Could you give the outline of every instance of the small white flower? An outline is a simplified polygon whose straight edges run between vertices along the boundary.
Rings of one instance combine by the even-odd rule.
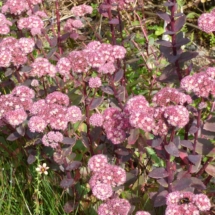
[[[48,171],[46,171],[50,168],[46,166],[48,165],[45,163],[41,164],[43,165],[39,165],[36,169],[36,170],[39,174],[43,174],[47,175],[48,173]]]

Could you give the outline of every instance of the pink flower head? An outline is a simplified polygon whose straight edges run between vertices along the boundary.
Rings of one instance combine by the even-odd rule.
[[[116,215],[114,214],[121,215],[128,215],[129,211],[130,211],[131,207],[130,203],[125,199],[115,198],[111,199],[108,199],[106,202],[106,203],[101,204],[98,209],[98,215],[109,215],[111,214]]]
[[[29,126],[30,131],[34,133],[34,132],[38,132],[40,133],[44,131],[47,125],[47,122],[42,118],[38,116],[34,116],[32,117],[31,117],[28,123],[28,128]]]
[[[93,195],[97,197],[97,198],[101,200],[105,200],[113,195],[113,191],[111,185],[107,184],[101,184],[103,183],[99,184],[98,184],[93,187],[92,191]]]
[[[198,209],[194,206],[196,205],[190,204],[183,204],[181,205],[168,205],[165,212],[165,215],[182,215],[180,214],[187,215],[198,215],[200,214]]]
[[[99,67],[98,72],[99,73],[108,74],[112,74],[110,75],[114,74],[114,73],[116,70],[115,65],[111,62],[107,62],[109,63],[106,63],[103,65]]]
[[[109,165],[105,168],[110,168],[113,173],[114,178],[113,179],[111,184],[113,187],[123,185],[126,181],[126,171],[122,168],[118,166],[114,165]]]
[[[77,19],[76,20],[72,19],[68,19],[66,22],[65,26],[64,27],[64,31],[69,32],[71,32],[71,34],[74,30],[83,28],[84,26],[84,25],[81,20]]]
[[[165,119],[164,116],[165,107],[158,107],[154,109],[154,113],[153,118],[154,116],[154,122],[155,124],[152,130],[153,134],[156,135],[164,136],[168,134],[168,127]]]
[[[211,32],[215,31],[215,17],[214,13],[203,13],[198,19],[198,27],[203,31],[207,33],[211,33]]]
[[[18,109],[10,111],[9,111],[5,113],[5,118],[7,122],[11,125],[15,127],[16,126],[22,123],[27,119],[27,115],[24,109]]]
[[[62,93],[58,91],[56,91],[47,95],[46,99],[45,99],[47,104],[57,104],[65,106],[68,106],[69,104],[69,97],[65,94]]]
[[[31,99],[35,97],[35,93],[34,90],[33,90],[26,86],[22,85],[18,86],[17,86],[12,90],[11,94],[14,96],[25,98],[31,98]]]
[[[0,67],[9,67],[12,60],[12,55],[10,50],[7,50],[9,49],[2,46],[0,48]]]
[[[94,114],[90,117],[89,121],[90,125],[95,126],[101,127],[103,124],[104,118],[103,120],[103,115],[101,114]]]
[[[128,100],[125,107],[125,110],[129,112],[129,113],[144,112],[148,112],[149,107],[149,103],[148,102],[145,98],[144,96],[140,95],[136,96],[135,96]]]
[[[0,13],[0,34],[4,34],[4,35],[9,33],[10,31],[9,25],[10,26],[12,26],[12,22],[11,22],[8,20],[6,18],[4,14]]]
[[[62,57],[62,59],[61,57],[57,63],[56,67],[58,71],[62,76],[67,77],[69,76],[71,68],[71,64],[69,59],[65,57]]]
[[[108,161],[106,156],[102,154],[97,154],[99,155],[95,155],[89,159],[88,164],[88,168],[93,172],[98,172],[100,171],[107,165]]]
[[[27,54],[33,51],[35,44],[34,40],[31,38],[21,38],[16,42],[18,43],[16,43],[19,48],[21,49],[24,54]]]
[[[56,104],[49,104],[49,108],[48,108],[47,112],[44,113],[44,117],[50,125],[52,129],[57,130],[65,130],[67,127],[68,121],[66,116],[67,112],[67,108],[63,106]]]
[[[200,211],[206,211],[210,210],[211,206],[210,199],[204,194],[197,194],[196,196],[195,194],[194,201],[195,205],[197,206]]]
[[[84,73],[88,71],[90,67],[89,66],[86,60],[86,53],[83,51],[72,51],[72,53],[71,51],[67,57],[70,60],[71,66],[72,71],[76,73]]]
[[[146,211],[137,211],[135,215],[150,215],[150,213]]]
[[[47,109],[47,107],[46,103],[44,99],[41,99],[33,103],[31,107],[30,112],[32,115],[38,115],[45,109]]]
[[[108,139],[112,141],[113,144],[119,144],[123,142],[126,138],[126,133],[131,127],[130,122],[129,124],[129,119],[128,115],[124,112],[122,112],[116,108],[108,108],[104,111],[103,115],[104,119],[103,128],[104,128]]]
[[[187,91],[193,91],[197,96],[202,97],[208,98],[209,94],[215,95],[215,80],[211,77],[212,73],[212,70],[206,70],[206,71],[194,74],[193,76],[187,76],[181,80],[181,87]]]
[[[75,123],[81,120],[82,118],[82,114],[80,108],[76,106],[71,106],[67,109],[66,118],[68,122],[70,122]]]
[[[55,77],[55,76],[57,72],[57,71],[56,67],[49,62],[46,58],[38,57],[40,58],[36,58],[34,62],[31,65],[32,69],[29,74],[30,76],[34,77],[38,76],[36,77],[42,77],[48,75],[51,77]]]
[[[29,9],[29,7],[27,1],[23,0],[7,0],[3,7],[2,8],[2,12],[5,13],[9,10],[10,13],[13,14],[18,15],[25,11]]]
[[[34,87],[38,87],[39,85],[39,81],[37,79],[33,79],[31,82],[31,86]]]
[[[72,14],[77,17],[79,16],[83,16],[87,14],[91,14],[93,10],[94,9],[90,6],[83,4],[84,5],[74,6],[71,10]]]
[[[59,132],[50,131],[50,132],[47,133],[49,134],[45,134],[42,139],[43,146],[44,145],[48,147],[55,148],[57,147],[59,143],[63,141],[63,135]]]
[[[89,79],[89,87],[92,88],[99,88],[102,84],[101,79],[98,77],[93,77]]]
[[[97,49],[101,46],[101,42],[97,41],[92,41],[88,43],[86,47],[86,49],[91,50],[99,50]]]
[[[215,77],[215,67],[208,67],[206,70],[207,75],[212,78],[214,79]]]
[[[153,98],[153,102],[160,106],[168,106],[170,104],[178,104],[183,105],[185,103],[191,104],[192,100],[190,96],[180,92],[176,89],[168,87],[166,87],[162,89],[157,93],[155,94]]]
[[[105,57],[101,51],[97,50],[93,50],[85,49],[84,51],[85,53],[87,62],[89,66],[94,68],[98,68],[102,66],[106,63],[106,61]]]
[[[175,127],[183,128],[189,121],[189,113],[187,109],[183,106],[177,105],[178,106],[173,106],[171,105],[166,108],[164,112],[164,116],[167,120],[167,122],[171,125]]]
[[[22,18],[18,20],[18,27],[20,30],[25,28],[30,30],[32,35],[34,36],[35,35],[39,35],[43,32],[41,32],[44,27],[44,25],[43,21],[40,17],[35,15],[32,15],[26,18]]]
[[[113,55],[115,59],[123,59],[124,58],[126,53],[126,49],[122,46],[116,45],[113,46],[113,51],[112,55]]]

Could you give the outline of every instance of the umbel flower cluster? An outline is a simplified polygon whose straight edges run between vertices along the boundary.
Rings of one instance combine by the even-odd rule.
[[[112,187],[114,187],[119,186],[125,183],[126,179],[126,174],[125,170],[118,166],[109,164],[106,156],[101,154],[97,154],[99,155],[95,155],[89,159],[88,164],[89,169],[92,173],[89,183],[93,193],[97,198],[101,200],[105,200],[112,196],[113,192]]]
[[[215,31],[215,10],[213,10],[209,13],[204,13],[199,17],[198,22],[198,27],[203,31],[207,33],[211,33],[211,32]]]
[[[167,207],[165,213],[165,215],[182,215],[180,214],[187,215],[200,215],[200,212],[210,211],[211,205],[209,198],[204,194],[196,194],[196,195],[190,192],[184,192],[174,191],[176,192],[169,193],[167,197],[167,202],[166,200]]]

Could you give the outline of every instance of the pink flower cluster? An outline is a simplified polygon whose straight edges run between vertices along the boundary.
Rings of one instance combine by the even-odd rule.
[[[215,31],[215,12],[213,11],[210,13],[203,13],[198,19],[198,27],[203,31],[207,33],[211,33],[211,32]]]
[[[138,95],[140,96],[135,96],[128,100],[125,107],[124,111],[128,113],[130,125],[135,128],[139,128],[147,132],[153,132],[154,135],[158,135],[162,136],[167,134],[169,126],[172,126],[181,128],[187,124],[189,120],[189,113],[187,109],[183,106],[178,104],[191,103],[192,101],[191,97],[174,89],[166,87],[157,93],[153,98],[153,100],[157,107],[152,108],[147,101],[144,96]],[[168,105],[173,104],[175,105]]]
[[[202,194],[196,194],[196,195],[190,192],[182,192],[176,191],[168,194],[166,202],[167,206],[165,213],[165,215],[182,215],[180,214],[189,215],[199,215],[200,213],[201,212],[210,210],[211,206],[210,200],[209,199],[206,195]]]
[[[89,87],[92,88],[99,88],[102,84],[101,79],[98,77],[93,77],[89,79]]]
[[[15,66],[24,65],[27,61],[27,54],[33,51],[35,44],[32,38],[22,38],[18,39],[11,37],[6,37],[8,38],[4,38],[0,43],[0,67],[9,67],[12,62]]]
[[[57,73],[57,69],[56,66],[52,65],[49,61],[48,59],[40,57],[39,57],[37,58],[36,58],[34,62],[31,65],[32,68],[28,75],[34,77],[42,77],[48,75],[51,77],[55,77],[56,73]]]
[[[63,141],[63,135],[59,132],[49,131],[51,132],[49,132],[43,136],[42,141],[43,145],[45,145],[45,146],[53,148],[57,148],[58,144]]]
[[[10,31],[9,25],[10,26],[12,26],[12,22],[11,22],[8,20],[6,18],[4,14],[0,13],[0,34],[4,34],[5,35],[9,33]]]
[[[94,9],[90,6],[83,4],[82,5],[76,6],[75,6],[71,9],[71,13],[75,16],[78,17],[85,16],[87,14],[92,14],[93,10]]]
[[[43,132],[48,124],[49,124],[52,129],[57,130],[64,130],[67,128],[68,122],[76,123],[78,121],[82,118],[82,114],[80,109],[76,106],[72,106],[68,107],[69,103],[69,99],[68,96],[60,92],[54,92],[48,95],[47,95],[46,99],[41,99],[33,103],[31,107],[30,112],[32,117],[30,119],[28,123],[29,129],[33,132]]]
[[[72,69],[71,63],[69,59],[65,57],[63,57],[59,59],[56,66],[57,70],[61,75],[67,79],[69,78],[71,67]]]
[[[30,16],[26,18],[22,18],[18,20],[18,27],[20,30],[24,29],[28,29],[30,30],[32,35],[34,36],[35,35],[39,35],[43,33],[41,32],[44,27],[44,25],[43,21],[39,16],[35,15],[30,15]]]
[[[103,113],[104,122],[103,123],[103,127],[106,133],[108,139],[112,141],[113,144],[119,144],[123,142],[126,138],[126,132],[128,132],[131,127],[130,123],[129,122],[128,114],[125,112],[123,112],[116,108],[107,108]]]
[[[213,67],[209,67],[206,71],[203,71],[199,73],[195,73],[194,75],[189,75],[185,77],[181,80],[181,88],[185,89],[188,92],[192,91],[194,94],[200,97],[208,98],[208,97],[211,93],[214,97],[215,93],[215,82],[214,78],[215,70]]]
[[[84,27],[84,25],[81,20],[77,19],[68,19],[65,24],[64,29],[65,32],[74,33],[72,32],[77,32],[77,29],[80,29]]]
[[[32,99],[34,98],[35,94],[33,90],[25,86],[16,86],[10,94],[6,95],[1,95],[0,98],[0,118],[4,123],[8,123],[14,127],[24,122],[27,118],[27,112],[25,111],[29,111],[33,102]]]
[[[5,4],[3,5],[2,9],[2,13],[6,13],[9,10],[10,13],[13,14],[18,15],[25,11],[29,10],[30,8],[29,9],[29,4],[27,3],[30,3],[30,6],[36,5],[37,4],[42,3],[42,0],[29,0],[29,2],[26,0],[7,0]]]
[[[152,101],[157,104],[155,105],[162,106],[167,106],[172,104],[177,105],[182,105],[186,103],[188,104],[192,103],[192,100],[190,96],[180,92],[176,89],[168,87],[164,87],[166,88],[162,88],[159,92],[154,95]]]
[[[115,198],[111,199],[109,199],[104,203],[101,204],[98,209],[98,215],[111,215],[109,214],[116,215],[128,215],[131,208],[131,206],[129,202],[125,199]]]
[[[89,121],[90,125],[95,126],[101,127],[103,124],[104,119],[102,114],[94,114],[90,117]]]
[[[126,180],[126,174],[125,170],[120,167],[114,165],[108,164],[108,162],[107,157],[101,154],[97,154],[99,155],[95,155],[89,159],[88,166],[90,170],[91,170],[93,174],[89,182],[91,188],[93,193],[97,198],[101,200],[105,200],[110,197],[112,196],[113,192],[112,187],[115,187],[124,184]]]

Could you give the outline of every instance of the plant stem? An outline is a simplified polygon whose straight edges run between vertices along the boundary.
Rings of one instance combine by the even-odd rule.
[[[57,33],[58,37],[57,35],[58,46],[60,54],[61,56],[62,52],[61,42],[60,33],[60,20],[59,5],[59,0],[56,0],[55,3],[56,11],[57,25]]]

